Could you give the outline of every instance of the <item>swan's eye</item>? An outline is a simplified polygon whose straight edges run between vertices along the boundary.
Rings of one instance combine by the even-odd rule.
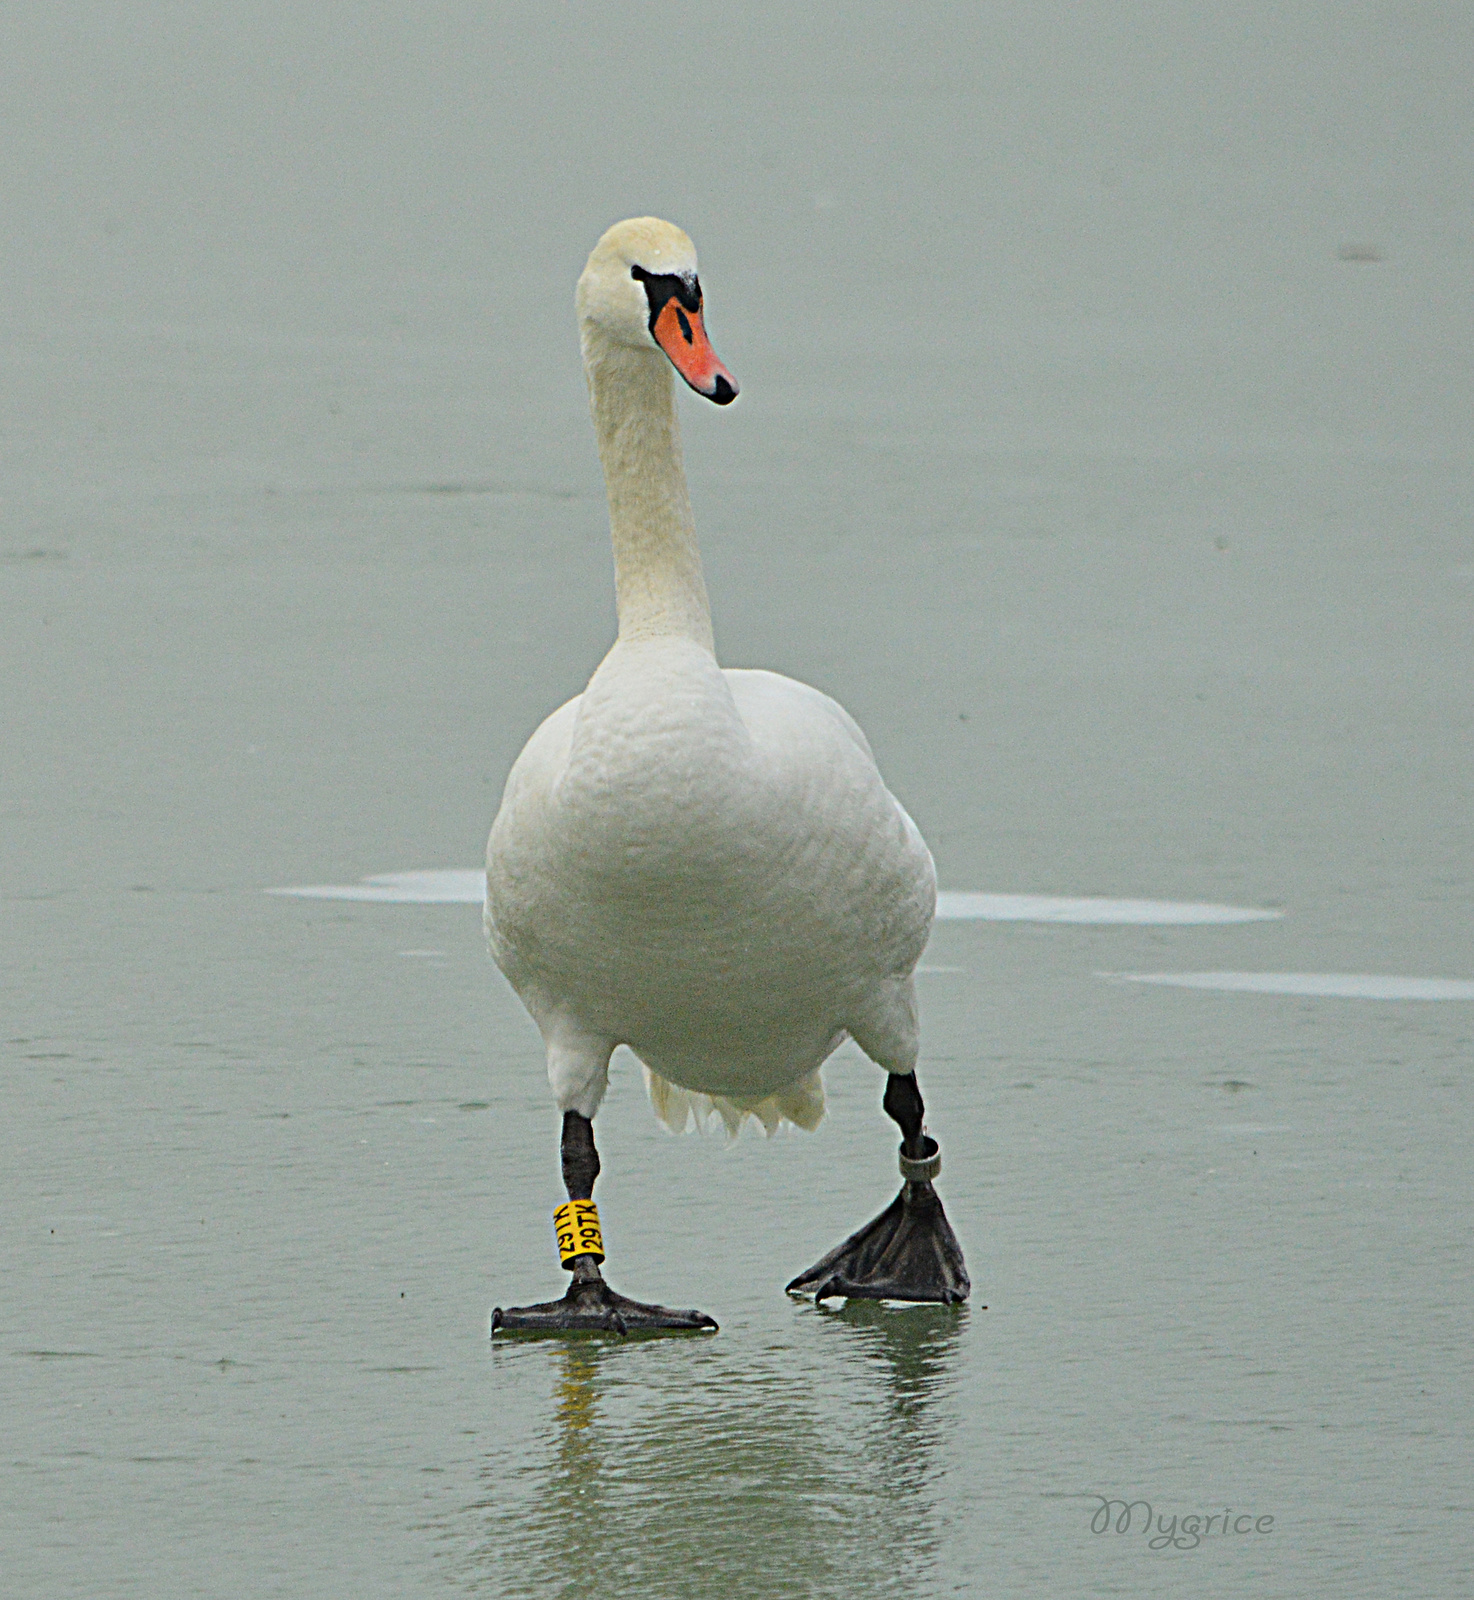
[[[631,277],[645,287],[649,311],[649,324],[653,334],[655,322],[668,304],[674,301],[681,316],[683,333],[690,341],[689,324],[683,312],[698,313],[702,310],[702,294],[697,275],[653,274],[637,264],[631,268]]]

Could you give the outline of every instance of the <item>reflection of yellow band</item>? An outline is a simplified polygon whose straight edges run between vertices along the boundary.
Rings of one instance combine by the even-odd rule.
[[[598,1265],[605,1259],[597,1206],[592,1200],[570,1200],[556,1208],[553,1214],[556,1240],[562,1265],[571,1271],[575,1257],[590,1255]]]

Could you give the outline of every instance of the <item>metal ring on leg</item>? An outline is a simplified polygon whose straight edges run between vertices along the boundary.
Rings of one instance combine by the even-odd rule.
[[[932,1181],[939,1175],[941,1168],[940,1148],[938,1142],[923,1134],[921,1142],[926,1153],[917,1159],[906,1155],[904,1143],[899,1149],[899,1168],[902,1178],[908,1182]]]

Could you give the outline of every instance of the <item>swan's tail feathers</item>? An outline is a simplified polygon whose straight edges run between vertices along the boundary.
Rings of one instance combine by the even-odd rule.
[[[825,1113],[825,1095],[820,1069],[816,1069],[781,1091],[754,1101],[684,1089],[645,1066],[644,1073],[651,1104],[658,1119],[673,1133],[684,1133],[693,1123],[702,1130],[714,1116],[719,1117],[729,1137],[735,1137],[749,1116],[759,1121],[770,1137],[785,1119],[806,1130],[815,1130]]]

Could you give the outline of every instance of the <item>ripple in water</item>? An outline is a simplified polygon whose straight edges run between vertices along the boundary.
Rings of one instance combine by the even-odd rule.
[[[497,1347],[493,1354],[498,1383],[544,1390],[533,1435],[506,1439],[483,1463],[484,1495],[456,1518],[473,1524],[471,1547],[459,1560],[458,1580],[474,1591],[620,1600],[679,1594],[683,1600],[819,1600],[922,1593],[935,1575],[945,1523],[940,1498],[950,1417],[947,1404],[967,1308],[923,1306],[900,1310],[853,1301],[838,1310],[796,1309],[802,1327],[822,1336],[781,1348],[758,1349],[732,1338],[726,1350],[679,1339],[625,1344],[592,1339]]]

